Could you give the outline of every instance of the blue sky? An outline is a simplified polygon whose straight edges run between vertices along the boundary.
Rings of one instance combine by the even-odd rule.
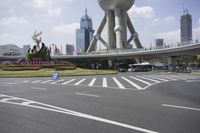
[[[94,29],[97,28],[104,14],[104,13],[99,6],[97,0],[30,0],[0,0],[0,45],[11,43],[19,45],[20,47],[26,44],[34,44],[31,38],[35,30],[44,31],[42,36],[43,40],[46,44],[50,44],[54,43],[59,45],[70,44],[75,44],[75,31],[79,26],[80,18],[84,15],[84,11],[87,6],[88,12],[93,21]],[[190,14],[192,14],[193,24],[193,39],[200,39],[200,11],[199,7],[200,3],[200,0],[136,0],[134,6],[129,10],[129,14],[132,21],[138,33],[143,46],[148,46],[153,43],[156,38],[164,38],[166,43],[174,43],[180,41],[180,16],[183,11],[183,7],[188,9]],[[106,33],[103,33],[102,37],[104,37],[106,41]]]

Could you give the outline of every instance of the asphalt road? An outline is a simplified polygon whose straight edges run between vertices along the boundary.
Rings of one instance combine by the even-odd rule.
[[[196,76],[188,74],[149,73],[122,73],[124,74],[94,76],[64,77],[52,82],[49,78],[0,78],[0,133],[158,133],[200,133],[200,76]]]

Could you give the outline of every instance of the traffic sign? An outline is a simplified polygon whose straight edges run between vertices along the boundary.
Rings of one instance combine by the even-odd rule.
[[[52,75],[51,79],[53,80],[57,80],[59,77],[59,73],[57,72],[53,72]]]

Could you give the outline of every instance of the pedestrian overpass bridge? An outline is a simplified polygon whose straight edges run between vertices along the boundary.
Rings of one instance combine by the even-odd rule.
[[[94,52],[82,55],[62,55],[52,56],[52,59],[65,60],[83,60],[108,59],[121,59],[138,58],[149,57],[160,56],[164,56],[168,57],[175,56],[193,54],[200,54],[200,43],[196,43],[192,44],[178,46],[175,46],[167,48],[157,49],[148,50],[144,49],[138,49],[120,50],[103,50],[98,52]],[[24,56],[4,56],[0,55],[0,61],[15,60],[17,60],[21,58],[24,58]]]

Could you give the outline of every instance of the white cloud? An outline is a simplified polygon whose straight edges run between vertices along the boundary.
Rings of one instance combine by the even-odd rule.
[[[196,27],[198,28],[193,29],[193,40],[198,39],[200,39],[200,26]]]
[[[54,27],[53,30],[54,31],[58,33],[61,33],[64,34],[62,33],[67,34],[74,34],[77,28],[78,30],[79,26],[79,23],[66,24],[62,23],[59,25]]]
[[[173,16],[168,16],[163,19],[168,22],[170,21],[174,21],[175,19],[175,17]]]
[[[155,36],[157,38],[163,38],[166,43],[169,43],[174,42],[172,43],[176,42],[180,42],[180,30],[175,30],[173,31],[168,32],[156,33]]]
[[[0,45],[8,44],[12,43],[10,44],[16,44],[21,47],[22,47],[23,43],[25,44],[29,44],[28,43],[30,39],[29,38],[31,37],[27,36],[23,36],[12,34],[4,33],[6,34],[1,34],[0,37],[0,43],[1,41]]]
[[[10,17],[7,17],[0,19],[0,26],[6,27],[4,26],[11,28],[15,27],[24,26],[28,24],[29,23],[28,20],[22,17],[14,16]]]
[[[198,21],[199,23],[200,26],[200,17]]]
[[[52,10],[48,10],[48,14],[51,16],[59,16],[57,17],[61,16],[62,12],[61,8],[59,8]]]
[[[138,17],[149,18],[154,18],[155,16],[155,10],[151,7],[150,6],[136,7],[135,5],[127,12],[131,15],[134,15]]]

